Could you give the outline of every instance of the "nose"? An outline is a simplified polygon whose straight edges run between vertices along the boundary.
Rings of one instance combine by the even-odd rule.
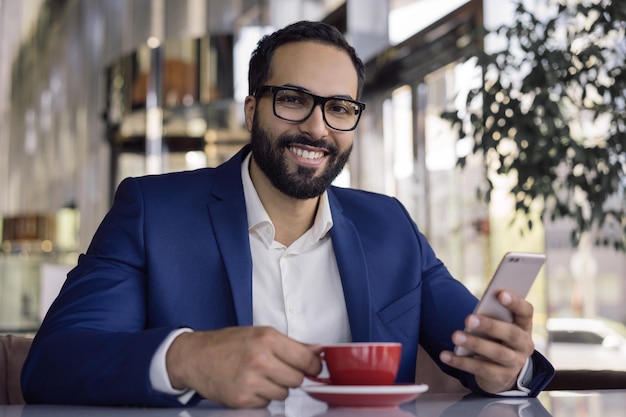
[[[300,123],[300,131],[308,135],[313,138],[321,138],[329,136],[329,128],[325,121],[322,108],[322,104],[316,103],[311,114],[307,119]]]

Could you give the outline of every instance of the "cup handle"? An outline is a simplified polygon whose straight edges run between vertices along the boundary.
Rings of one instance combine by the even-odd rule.
[[[325,378],[312,375],[306,375],[306,379],[307,378],[312,381],[317,382],[328,384],[331,384],[331,379],[328,377]],[[325,361],[325,352],[323,351],[319,354],[321,361]]]
[[[306,378],[313,381],[327,384],[331,384],[331,380],[330,378],[326,378],[308,375],[307,374]]]

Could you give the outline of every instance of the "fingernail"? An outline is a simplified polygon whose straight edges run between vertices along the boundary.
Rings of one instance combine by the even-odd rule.
[[[453,337],[453,342],[456,344],[462,344],[466,342],[467,341],[467,337],[462,333],[455,333]]]
[[[477,317],[473,316],[470,316],[468,320],[468,327],[473,329],[478,327],[480,325],[480,321]]]
[[[444,363],[448,363],[451,361],[452,357],[452,355],[448,352],[442,352],[440,356],[440,358]]]
[[[510,294],[507,292],[503,292],[501,296],[501,300],[502,304],[507,305],[511,303],[512,302],[512,298]]]

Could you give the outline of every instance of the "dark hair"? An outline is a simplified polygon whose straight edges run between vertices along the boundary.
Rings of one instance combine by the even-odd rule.
[[[285,44],[295,42],[316,42],[333,46],[345,51],[350,56],[358,76],[358,82],[357,99],[361,95],[365,79],[365,67],[355,50],[346,40],[340,31],[335,27],[322,22],[301,21],[289,25],[271,34],[264,36],[258,43],[250,58],[248,79],[249,85],[249,94],[253,95],[258,88],[264,85],[269,77],[271,60],[276,49]]]

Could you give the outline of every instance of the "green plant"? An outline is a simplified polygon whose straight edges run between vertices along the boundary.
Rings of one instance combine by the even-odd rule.
[[[626,27],[626,1],[620,0],[542,1],[541,13],[531,10],[521,1],[516,1],[515,22],[485,33],[485,46],[495,37],[505,45],[495,52],[481,52],[477,60],[483,71],[484,81],[482,86],[469,92],[466,98],[466,110],[445,112],[442,116],[459,129],[459,138],[469,137],[474,139],[473,153],[483,153],[490,171],[518,177],[511,191],[516,200],[516,214],[526,216],[528,227],[534,226],[529,216],[531,205],[541,204],[544,219],[572,218],[576,224],[571,236],[574,246],[578,245],[581,236],[587,232],[595,232],[596,243],[610,245],[621,251],[626,250]],[[493,183],[488,177],[483,196],[489,202]],[[464,166],[466,158],[460,158],[459,165]]]

